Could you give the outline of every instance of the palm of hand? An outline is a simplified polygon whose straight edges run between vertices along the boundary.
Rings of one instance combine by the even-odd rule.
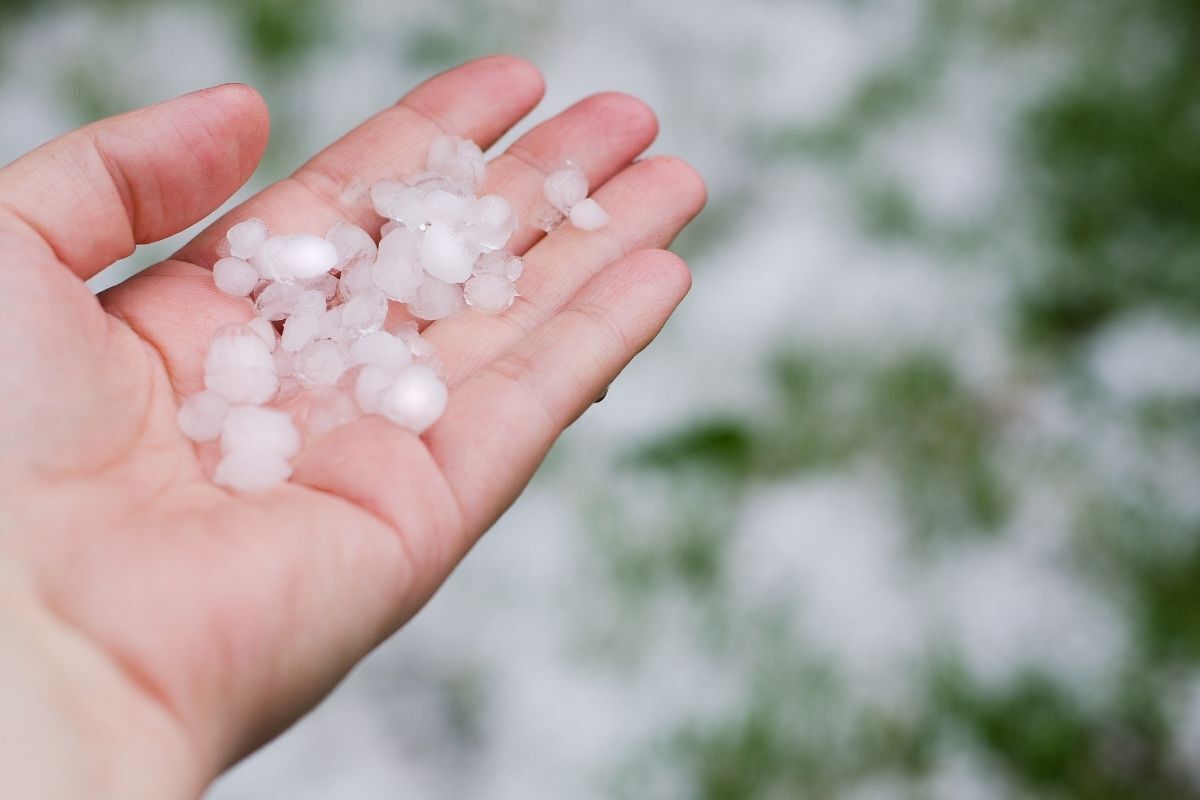
[[[515,250],[528,250],[522,300],[502,318],[467,312],[429,329],[448,370],[452,397],[445,417],[421,439],[370,416],[307,443],[289,485],[239,497],[209,483],[195,448],[176,429],[177,399],[199,389],[206,346],[215,328],[250,317],[250,303],[218,294],[208,273],[219,237],[237,220],[257,215],[278,231],[323,231],[339,217],[372,226],[368,205],[340,187],[414,169],[440,129],[490,144],[541,97],[541,78],[524,62],[492,57],[438,76],[215,224],[174,257],[95,299],[81,281],[140,242],[159,239],[203,217],[250,175],[266,142],[265,108],[246,87],[220,87],[106,121],[57,141],[0,171],[0,250],[8,297],[2,324],[9,356],[0,390],[0,554],[10,627],[28,632],[27,667],[39,676],[29,701],[60,705],[84,747],[91,738],[136,741],[174,775],[146,793],[194,792],[222,768],[282,728],[319,699],[365,653],[415,613],[477,538],[514,499],[554,439],[655,334],[688,287],[687,269],[671,255],[640,248],[664,246],[703,203],[703,187],[690,169],[672,158],[629,163],[655,136],[654,118],[639,102],[620,95],[595,95],[534,129],[489,165],[489,191],[504,194],[527,221],[538,206],[543,173],[568,157],[581,161],[614,221],[605,232],[590,234],[567,227],[543,239],[526,221],[514,238]]]

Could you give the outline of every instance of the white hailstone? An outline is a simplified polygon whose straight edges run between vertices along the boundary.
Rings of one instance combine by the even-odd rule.
[[[299,285],[275,282],[271,282],[266,285],[254,300],[259,315],[269,321],[281,321],[294,312],[295,304],[305,289]]]
[[[213,474],[214,483],[239,491],[248,492],[265,490],[284,482],[291,476],[293,469],[288,459],[279,457],[269,453],[259,453],[248,450],[240,450],[223,457],[218,463]]]
[[[516,294],[514,285],[505,275],[493,273],[485,273],[470,278],[464,285],[464,295],[467,305],[485,312],[498,313],[508,309],[513,304]]]
[[[546,199],[559,211],[563,214],[568,214],[573,206],[586,198],[588,191],[588,183],[586,175],[579,168],[569,164],[564,168],[551,172],[546,178],[543,184],[543,192]]]
[[[229,402],[216,392],[205,390],[191,396],[182,403],[177,416],[179,426],[185,435],[190,439],[197,442],[215,441],[220,434],[223,421],[230,407]]]
[[[295,375],[303,386],[333,386],[349,366],[348,353],[343,345],[329,340],[320,340],[310,344],[296,355],[293,362]]]
[[[605,226],[611,220],[609,215],[593,198],[587,198],[572,206],[568,217],[574,225],[583,230],[595,230]]]
[[[261,219],[251,218],[234,225],[227,231],[226,238],[230,248],[229,255],[244,260],[248,260],[256,256],[270,235],[266,225]]]
[[[379,330],[386,320],[388,312],[388,299],[381,290],[376,289],[356,295],[341,306],[340,329],[351,337],[356,338]]]
[[[448,283],[461,283],[469,277],[474,263],[479,254],[478,250],[472,247],[452,229],[446,226],[436,224],[429,227],[422,238],[419,251],[423,267],[431,276]]]
[[[298,313],[288,317],[284,324],[282,336],[279,345],[283,350],[294,353],[304,349],[317,335],[322,312],[316,314],[306,313]]]
[[[378,214],[391,220],[399,225],[403,225],[414,230],[425,224],[428,220],[426,214],[424,199],[425,191],[398,181],[390,180],[382,180],[374,185],[371,190],[372,203]]]
[[[373,260],[371,261],[361,261],[348,266],[342,271],[340,280],[337,281],[336,295],[343,301],[368,291],[376,291],[376,287],[373,274]]]
[[[332,244],[337,254],[337,260],[333,268],[343,270],[351,264],[360,261],[369,261],[375,258],[377,246],[370,234],[359,226],[342,221],[334,225],[326,234],[325,239]]]
[[[290,415],[283,411],[251,405],[238,405],[228,410],[222,425],[220,437],[221,452],[226,455],[242,451],[252,451],[288,459],[300,451],[300,437]]]
[[[238,297],[248,296],[258,284],[260,277],[256,268],[242,259],[230,256],[222,258],[215,263],[213,269],[213,276],[215,284],[220,291]]]
[[[272,266],[279,275],[302,279],[308,279],[317,277],[333,268],[338,260],[338,254],[333,244],[321,237],[311,234],[298,234],[287,239],[274,255]]]
[[[249,261],[259,272],[262,277],[268,280],[292,282],[292,276],[281,274],[275,264],[275,259],[278,253],[291,237],[283,235],[271,236],[264,242],[259,250]]]
[[[347,333],[342,324],[342,318],[343,306],[337,306],[329,309],[319,316],[315,339],[328,339],[341,342],[347,337]]]
[[[382,407],[383,393],[391,388],[396,379],[395,374],[373,364],[368,364],[359,371],[358,376],[354,383],[354,399],[365,414],[380,414]]]
[[[513,281],[519,278],[523,272],[524,266],[522,259],[509,253],[501,251],[497,251],[483,254],[475,264],[473,270],[473,275],[494,274],[502,275]]]
[[[410,350],[414,358],[421,359],[433,356],[436,351],[434,345],[420,335],[417,324],[412,322],[401,324],[396,330],[394,335],[405,343]]]
[[[216,253],[218,258],[230,257],[231,255],[232,248],[227,238],[224,238],[219,240],[216,246]]]
[[[269,351],[274,352],[277,346],[278,340],[278,335],[273,325],[267,320],[262,317],[255,317],[246,323],[246,327],[258,335],[267,344]]]
[[[412,360],[412,352],[403,340],[383,330],[371,333],[352,343],[350,347],[351,363],[355,365],[373,365],[395,374],[409,365]]]
[[[458,283],[448,283],[427,275],[417,292],[415,299],[408,303],[409,312],[416,318],[426,320],[435,320],[448,317],[462,310],[465,306],[462,288]]]
[[[466,223],[473,213],[472,203],[462,196],[443,189],[436,189],[423,195],[424,222],[440,226],[448,226],[456,229]]]
[[[447,403],[448,395],[447,387],[432,369],[422,365],[412,365],[398,376],[389,388],[384,391],[379,400],[381,413],[395,423],[417,434],[422,433],[441,416]]]
[[[474,142],[449,136],[441,136],[432,141],[427,159],[427,170],[450,179],[476,191],[482,190],[486,180],[486,162],[482,151]]]
[[[324,312],[327,306],[326,297],[322,291],[311,289],[306,289],[297,294],[291,313],[295,315],[318,315]]]
[[[551,206],[548,205],[540,210],[534,221],[534,226],[543,231],[550,233],[554,231],[561,225],[565,218],[565,216],[562,212]]]
[[[219,394],[232,403],[261,404],[271,399],[278,389],[278,379],[274,359],[268,346],[258,334],[243,326],[219,333],[214,339],[205,362],[205,387]]]
[[[499,195],[487,195],[477,199],[475,204],[470,227],[467,233],[472,242],[477,244],[480,249],[490,251],[499,250],[505,246],[518,226],[518,220],[509,202]]]
[[[410,302],[415,298],[418,290],[425,278],[419,255],[420,235],[401,227],[390,232],[381,239],[378,258],[373,267],[372,274],[374,285],[389,298],[401,302]]]

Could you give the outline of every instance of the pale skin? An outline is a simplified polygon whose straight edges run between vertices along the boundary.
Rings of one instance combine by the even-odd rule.
[[[323,232],[342,218],[376,231],[381,221],[349,186],[419,169],[431,138],[444,131],[488,146],[529,112],[543,95],[543,81],[531,64],[493,56],[434,77],[217,222],[171,258],[95,298],[83,281],[143,243],[159,240],[202,219],[250,177],[269,135],[267,108],[255,91],[239,84],[216,87],[90,125],[46,145],[0,170],[0,271],[5,289],[0,325],[5,353],[0,392],[0,774],[12,797],[195,798],[224,769],[284,729],[328,693],[353,665],[421,608],[482,533],[514,501],[555,439],[656,335],[691,285],[687,267],[663,248],[705,203],[705,188],[693,169],[673,157],[637,158],[657,134],[656,118],[641,102],[619,93],[591,96],[531,130],[488,164],[488,191],[505,195],[526,221],[540,205],[543,175],[569,157],[580,164],[612,221],[603,231],[584,232],[567,225],[546,236],[524,221],[512,244],[528,261],[517,305],[500,317],[470,311],[427,328],[446,366],[451,392],[446,415],[420,438],[369,416],[306,443],[288,485],[240,496],[212,484],[196,449],[177,429],[179,400],[201,388],[204,352],[215,328],[251,317],[251,302],[218,293],[209,272],[225,230],[241,219],[258,216],[279,232]]]

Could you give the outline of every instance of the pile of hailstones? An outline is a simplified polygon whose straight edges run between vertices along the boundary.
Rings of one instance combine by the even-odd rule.
[[[504,197],[480,194],[485,178],[485,156],[475,143],[442,136],[431,145],[425,171],[405,181],[381,180],[369,190],[374,209],[385,218],[378,243],[366,230],[341,221],[325,234],[272,235],[263,221],[251,218],[230,228],[212,273],[218,290],[253,300],[258,315],[246,323],[217,330],[204,366],[204,390],[186,399],[177,416],[182,431],[195,442],[219,442],[221,456],[212,478],[216,483],[249,492],[287,480],[304,435],[315,437],[364,414],[377,414],[418,435],[435,422],[447,404],[447,388],[433,346],[420,335],[416,321],[444,319],[469,307],[497,314],[512,306],[523,262],[505,249],[519,218]],[[587,176],[571,164],[547,176],[543,189],[549,206],[538,218],[539,227],[550,231],[568,217],[580,229],[593,230],[607,223],[608,215],[588,194]],[[408,315],[408,322],[388,322],[395,303],[407,306]]]

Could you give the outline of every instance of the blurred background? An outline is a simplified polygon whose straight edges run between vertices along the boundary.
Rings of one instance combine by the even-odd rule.
[[[695,267],[695,291],[661,337],[561,441],[531,487],[418,618],[374,654],[313,715],[219,781],[209,798],[854,798],[1200,798],[1200,5],[1193,0],[592,0],[288,0],[44,2],[0,0],[0,163],[85,121],[226,80],[251,82],[270,101],[272,148],[242,199],[432,72],[498,50],[533,58],[549,80],[541,120],[585,93],[611,88],[639,94],[660,112],[663,134],[653,150],[685,156],[708,178],[712,203],[675,246]],[[96,280],[97,289],[167,254],[176,243],[146,248]]]

